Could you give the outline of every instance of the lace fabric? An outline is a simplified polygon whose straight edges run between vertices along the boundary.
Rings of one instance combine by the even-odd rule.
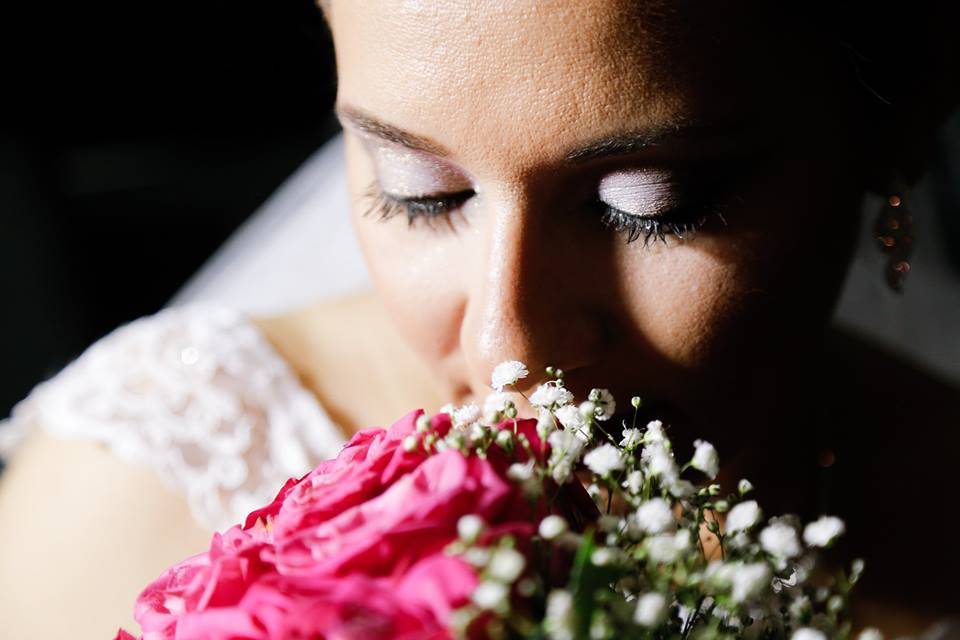
[[[35,427],[61,438],[90,439],[107,444],[117,456],[135,465],[153,469],[168,486],[185,493],[195,521],[210,530],[222,530],[241,521],[248,512],[269,502],[288,478],[302,476],[320,461],[335,455],[345,439],[311,393],[304,388],[294,372],[247,316],[233,309],[215,305],[195,304],[170,308],[120,327],[94,344],[55,377],[38,385],[13,411],[9,420],[0,426],[0,457],[7,458]]]

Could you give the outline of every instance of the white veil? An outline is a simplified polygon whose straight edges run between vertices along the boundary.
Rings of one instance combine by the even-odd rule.
[[[254,314],[276,313],[321,299],[368,287],[369,279],[351,228],[343,158],[343,141],[340,133],[307,160],[198,272],[171,302],[177,304],[200,300],[220,302]],[[860,241],[836,310],[835,322],[854,329],[939,375],[960,382],[960,274],[948,264],[942,238],[936,233],[936,215],[960,215],[958,202],[943,202],[929,175],[911,192],[910,205],[916,221],[915,249],[903,296],[888,290],[882,276],[885,257],[876,249],[871,227],[882,200],[876,196],[866,197]],[[960,112],[944,127],[945,160],[955,179],[960,176]]]
[[[321,298],[336,296],[369,286],[368,275],[350,224],[342,134],[338,134],[306,160],[274,193],[224,244],[186,284],[170,302],[175,305],[193,301],[217,302],[253,314],[273,314],[307,304]]]

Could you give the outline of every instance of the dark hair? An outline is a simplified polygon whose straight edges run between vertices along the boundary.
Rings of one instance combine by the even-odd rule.
[[[857,113],[862,114],[861,135],[876,168],[875,183],[870,187],[882,189],[894,170],[910,184],[918,179],[926,167],[939,126],[960,102],[960,41],[956,33],[957,20],[952,3],[917,0],[908,7],[903,2],[878,3],[853,0],[845,2],[815,3],[817,16],[808,18],[825,26],[846,59],[852,81],[859,86]]]

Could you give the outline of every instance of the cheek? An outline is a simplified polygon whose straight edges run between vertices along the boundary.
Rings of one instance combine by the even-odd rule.
[[[760,363],[789,358],[803,352],[810,340],[815,340],[829,316],[853,246],[859,193],[818,166],[819,174],[803,159],[777,163],[778,171],[756,178],[738,193],[744,205],[726,210],[727,225],[702,234],[688,244],[665,247],[660,243],[648,250],[630,245],[617,250],[620,295],[635,338],[667,361],[696,372],[745,370]]]
[[[363,245],[375,287],[392,320],[403,337],[430,365],[438,366],[459,347],[459,333],[465,301],[446,267],[450,264],[435,251],[428,255],[411,253],[402,241],[398,241],[389,233],[372,232],[364,234]],[[360,224],[373,224],[363,219]],[[394,229],[402,234],[406,230]]]
[[[353,226],[374,285],[395,326],[405,340],[431,365],[438,366],[458,347],[460,326],[465,302],[457,260],[450,254],[456,250],[451,242],[428,230],[408,229],[406,220],[399,216],[387,221],[379,222],[375,214],[365,215],[372,201],[364,195],[374,178],[369,164],[353,141],[347,141],[348,182],[351,196]]]
[[[621,281],[619,291],[629,323],[629,331],[647,347],[667,361],[684,368],[698,368],[705,356],[721,338],[722,326],[731,315],[736,315],[737,300],[744,296],[740,264],[723,261],[714,255],[685,246],[665,247],[659,245],[655,248],[645,249],[629,246],[622,250],[617,260],[620,265]]]
[[[773,234],[748,232],[735,235],[700,235],[692,243],[665,247],[661,243],[646,249],[632,245],[623,246],[617,253],[619,280],[618,294],[623,301],[623,313],[629,320],[628,332],[662,360],[687,371],[701,373],[718,366],[727,369],[754,361],[769,350],[777,324],[771,321],[777,303],[778,279],[792,251],[789,236]],[[779,237],[785,241],[770,240]]]

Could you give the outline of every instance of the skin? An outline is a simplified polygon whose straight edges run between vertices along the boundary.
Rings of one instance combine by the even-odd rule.
[[[641,2],[512,2],[503,7],[469,11],[460,3],[342,3],[331,12],[339,76],[338,110],[347,132],[347,160],[356,229],[379,295],[399,331],[459,402],[480,400],[489,390],[489,373],[500,360],[519,359],[537,374],[525,381],[532,390],[546,365],[561,366],[575,391],[603,381],[624,396],[641,389],[649,403],[693,421],[716,420],[718,408],[733,400],[739,416],[745,388],[773,387],[761,395],[772,400],[778,383],[765,373],[784,369],[820,330],[843,273],[862,189],[848,174],[857,159],[843,115],[813,90],[796,95],[796,85],[837,92],[842,85],[834,66],[798,34],[715,33],[709,28],[719,17],[705,12],[668,14]],[[402,214],[378,223],[365,193],[381,174],[396,170],[376,150],[398,146],[363,131],[359,113],[431,141],[448,152],[442,163],[463,177],[437,180],[451,194],[468,185],[476,193],[432,226],[418,219],[409,230]],[[651,201],[703,199],[722,210],[726,226],[714,215],[693,241],[627,244],[624,237],[603,227],[590,203],[601,180],[619,170],[657,171],[660,189],[645,188]],[[564,160],[569,151],[597,140],[634,133],[650,136],[677,129],[682,141],[668,137],[655,147],[573,164]],[[778,60],[758,52],[804,46],[802,64],[783,49]],[[695,49],[708,32],[720,41],[706,51]],[[834,141],[824,154],[821,139]],[[752,379],[762,369],[764,382]]]
[[[523,382],[528,393],[541,381],[547,364],[564,369],[568,386],[582,398],[591,386],[606,385],[622,401],[639,392],[645,401],[641,419],[660,418],[671,424],[679,443],[706,435],[754,478],[777,475],[759,452],[789,448],[788,467],[809,465],[812,453],[793,442],[783,414],[819,347],[852,247],[866,177],[850,170],[865,165],[857,141],[851,83],[841,58],[794,21],[775,21],[747,2],[720,3],[711,9],[600,0],[593,2],[509,2],[469,8],[463,3],[338,3],[327,13],[337,50],[338,83],[337,111],[345,128],[354,224],[382,305],[405,342],[434,375],[426,387],[455,402],[482,402],[495,364],[518,358],[534,373]],[[660,215],[677,203],[703,203],[710,216],[694,238],[632,243],[603,224],[594,200],[612,191],[620,196],[605,203],[638,215]],[[407,221],[404,213],[382,220],[371,191],[394,197],[466,194],[442,216]],[[626,136],[657,143],[603,155],[580,152]],[[786,507],[801,508],[797,487],[773,485]],[[603,188],[622,175],[619,191]]]
[[[521,389],[531,392],[548,364],[565,369],[567,385],[581,398],[593,386],[608,386],[623,406],[637,392],[645,399],[640,419],[663,418],[680,448],[697,436],[713,441],[724,456],[723,486],[749,476],[768,512],[837,513],[848,521],[851,547],[868,556],[866,595],[857,605],[860,618],[891,633],[919,631],[937,615],[928,592],[951,593],[931,575],[919,576],[909,553],[930,547],[925,527],[892,528],[906,503],[917,513],[942,513],[934,495],[924,504],[903,478],[921,478],[926,486],[946,486],[954,431],[915,424],[918,406],[929,425],[960,424],[953,389],[825,328],[852,250],[859,201],[874,168],[859,142],[856,88],[837,54],[794,19],[778,18],[747,2],[704,3],[534,0],[377,0],[325,6],[336,47],[339,80],[337,106],[346,134],[346,156],[355,227],[377,290],[255,322],[345,432],[388,422],[417,405],[433,412],[446,402],[483,401],[492,368],[503,359],[522,359],[532,372]],[[20,451],[0,484],[0,530],[8,531],[0,545],[0,618],[11,637],[110,637],[126,619],[138,591],[171,563],[207,547],[209,533],[196,529],[182,496],[170,493],[152,474],[127,466],[93,444],[55,442],[39,433]],[[679,203],[703,205],[709,219],[693,239],[627,243],[625,235],[604,227],[594,202],[600,193],[640,215],[656,215]],[[377,184],[397,195],[462,195],[447,217],[409,225],[402,214],[380,221],[369,192]],[[571,151],[626,135],[658,144],[572,163]],[[926,443],[923,472],[897,446],[905,431]],[[52,590],[43,586],[87,584],[95,573],[98,587],[79,598],[74,588]],[[827,475],[835,492],[832,505],[815,500]],[[65,512],[71,515],[70,545],[61,539]],[[59,468],[75,469],[66,483],[48,473]],[[36,616],[53,607],[59,616]],[[400,141],[427,148],[413,152]]]

